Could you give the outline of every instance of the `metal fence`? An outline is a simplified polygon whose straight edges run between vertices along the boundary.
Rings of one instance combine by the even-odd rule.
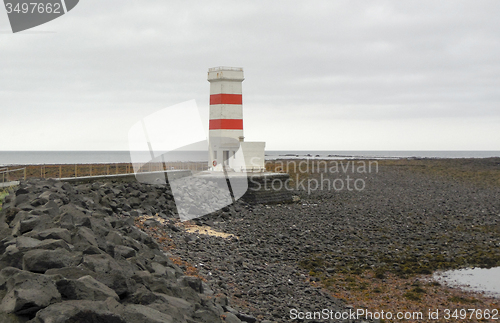
[[[195,173],[207,170],[209,169],[207,162],[155,162],[142,165],[127,163],[95,164],[54,164],[32,165],[13,166],[5,167],[0,169],[0,174],[2,182],[18,181],[22,179],[33,178],[65,178],[108,175],[117,174],[127,174],[136,172],[148,172],[172,170],[190,170]]]
[[[26,167],[19,168],[9,169],[9,167],[4,167],[6,168],[0,168],[0,174],[2,178],[2,184],[20,179],[26,179],[27,174],[26,171]],[[23,172],[21,176],[16,176],[19,172]],[[14,180],[11,179],[14,178]]]

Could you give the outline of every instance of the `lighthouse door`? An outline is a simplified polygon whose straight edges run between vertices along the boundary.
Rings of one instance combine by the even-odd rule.
[[[229,166],[229,151],[225,150],[223,152],[223,158],[224,166]]]

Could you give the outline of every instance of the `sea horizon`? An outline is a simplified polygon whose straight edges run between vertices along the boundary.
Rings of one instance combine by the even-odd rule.
[[[367,150],[269,150],[265,152],[266,160],[314,158],[321,159],[364,159],[368,158],[383,159],[414,158],[483,158],[500,157],[500,151],[488,150]],[[0,166],[13,165],[61,164],[70,164],[131,163],[131,158],[130,151],[126,150],[77,150],[73,151],[65,150],[56,150],[20,151],[0,151]],[[164,161],[180,161],[203,162],[208,161],[207,155],[207,151],[173,151],[165,154]],[[133,155],[142,157],[140,159],[149,158],[150,153],[146,151],[135,151]]]

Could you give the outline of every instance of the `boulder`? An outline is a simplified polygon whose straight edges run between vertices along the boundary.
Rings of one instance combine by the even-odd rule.
[[[85,268],[79,267],[66,267],[62,268],[56,268],[50,269],[45,272],[46,275],[59,275],[67,279],[73,279],[75,280],[84,276],[90,275],[94,275],[96,274],[92,271]]]
[[[31,231],[40,231],[55,227],[56,226],[53,222],[53,216],[33,211],[29,215],[29,216],[22,220],[14,227],[13,234],[16,235],[24,234]]]
[[[8,224],[12,221],[21,210],[21,209],[14,207],[8,207],[10,208],[6,208],[5,211],[0,212],[3,214],[4,220],[5,223]],[[5,200],[4,202],[4,208],[5,206]]]
[[[135,323],[139,322],[144,323],[169,323],[174,322],[171,316],[166,314],[147,306],[136,304],[128,304],[122,311],[122,315],[127,323]]]
[[[80,244],[87,245],[91,245],[98,248],[98,244],[97,239],[95,235],[92,230],[86,227],[79,227],[76,235],[73,237],[72,242],[75,245]]]
[[[201,279],[196,277],[190,276],[183,276],[178,279],[182,286],[190,287],[198,293],[203,293],[203,287]]]
[[[0,271],[0,289],[5,290],[6,290],[7,287],[6,286],[7,281],[14,275],[22,271],[21,269],[13,267],[6,267],[1,270]]]
[[[15,273],[6,281],[5,285],[7,289],[7,292],[0,305],[0,312],[13,313],[20,315],[25,315],[33,313],[51,304],[61,300],[61,296],[54,282],[51,277],[24,271],[20,271]]]
[[[24,254],[23,259],[22,266],[24,270],[41,273],[43,273],[52,268],[61,268],[71,266],[76,266],[81,262],[82,256],[80,252],[70,253],[67,249],[59,248],[54,250],[30,250]]]
[[[71,238],[71,234],[67,229],[61,228],[54,228],[50,229],[44,230],[40,232],[33,232],[25,235],[41,240],[50,239],[61,239],[68,243],[72,242]]]
[[[161,276],[167,274],[167,268],[159,263],[155,262],[152,262],[151,265],[152,269],[153,269],[155,274]],[[174,277],[175,279],[175,276]]]
[[[37,198],[33,200],[32,200],[30,204],[34,207],[36,207],[46,204],[48,201],[49,200],[43,197],[41,198],[39,197]]]
[[[21,234],[20,231],[20,226],[21,226],[20,222],[23,221],[35,218],[39,217],[38,216],[30,214],[29,212],[23,210],[19,210],[21,211],[17,212],[13,219],[9,220],[9,227],[14,229],[13,230],[13,235],[17,236]]]
[[[235,315],[231,313],[227,312],[223,314],[225,321],[225,322],[230,323],[241,323],[241,320]]]
[[[52,201],[49,201],[45,204],[43,206],[39,207],[36,208],[36,212],[40,214],[47,214],[53,217],[59,214],[60,209],[56,202],[51,200]]]
[[[107,273],[97,273],[92,275],[95,279],[104,284],[113,290],[121,299],[135,292],[136,288],[136,284],[134,280],[132,280],[129,275],[125,275],[123,271],[112,270],[111,272]]]
[[[24,236],[20,236],[20,237],[15,238],[16,246],[19,250],[24,251],[37,248],[41,243],[41,241],[40,240]]]
[[[110,256],[106,254],[93,254],[91,255],[86,255],[83,257],[83,261],[82,265],[87,268],[97,273],[109,273],[114,270],[117,271],[121,271],[121,268],[117,261]]]
[[[177,308],[186,310],[187,309],[191,309],[195,308],[195,306],[187,301],[181,298],[171,296],[164,294],[158,293],[154,293],[156,296],[162,299],[162,301],[172,306]]]
[[[13,202],[14,202],[14,206],[18,206],[18,207],[29,202],[30,198],[29,194],[23,194],[21,195],[16,195],[16,196]]]
[[[15,267],[21,269],[22,269],[22,266],[24,253],[19,250],[15,245],[10,245],[5,248],[5,250],[3,253],[0,257],[0,268],[11,267]]]
[[[147,286],[153,283],[152,278],[153,278],[150,272],[146,270],[141,270],[143,271],[136,271],[132,277],[132,279],[136,282],[140,284],[143,284]]]
[[[252,316],[247,314],[240,313],[236,315],[240,320],[244,322],[253,323],[257,322],[257,320],[256,318]]]
[[[118,245],[114,247],[114,256],[119,258],[120,257],[126,258],[135,257],[136,253],[136,252],[133,248],[121,245]]]
[[[62,279],[56,282],[57,287],[63,299],[72,300],[90,300],[92,301],[105,300],[110,297],[111,297],[117,300],[119,299],[118,295],[111,289],[102,283],[96,280],[89,275],[78,278],[77,280],[69,279]]]
[[[31,192],[29,191],[25,188],[20,188],[16,190],[15,193],[16,197],[22,195],[28,194]]]
[[[84,255],[88,255],[103,254],[104,252],[97,247],[92,245],[79,244],[74,246],[75,249],[73,250],[81,251]]]
[[[117,314],[110,311],[106,303],[101,301],[84,301],[70,300],[51,305],[37,312],[35,317],[32,321],[35,323],[77,323],[81,322],[104,323],[126,323],[126,321]]]
[[[92,218],[90,219],[91,223],[91,230],[95,233],[97,237],[103,238],[113,229],[111,225],[107,222],[103,220],[104,216],[98,212],[93,212],[92,214]]]
[[[50,190],[46,190],[48,191],[45,191],[38,196],[38,199],[43,199],[48,200],[46,201],[60,199],[61,197],[61,195],[54,192]]]
[[[115,231],[111,231],[106,237],[106,240],[111,243],[115,245],[119,245],[123,244],[123,239],[122,235]]]
[[[72,251],[72,246],[67,244],[64,240],[59,239],[59,240],[50,239],[46,239],[41,242],[37,247],[37,249],[44,249],[55,250],[59,248],[65,249],[69,251]]]
[[[5,323],[26,323],[29,319],[28,317],[18,316],[14,314],[5,313],[1,313],[0,311],[0,322]]]
[[[209,323],[221,321],[219,315],[215,312],[210,310],[204,309],[199,309],[193,314],[193,318],[194,318],[199,322]]]
[[[60,210],[61,215],[58,219],[62,226],[66,228],[69,226],[84,226],[89,228],[91,227],[90,216],[85,214],[83,211],[83,209],[73,204],[68,204],[61,207]]]

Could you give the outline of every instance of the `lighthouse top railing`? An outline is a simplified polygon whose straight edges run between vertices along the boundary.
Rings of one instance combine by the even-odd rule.
[[[239,67],[231,67],[219,66],[221,67],[217,67],[209,68],[209,72],[225,70],[236,71],[243,71],[243,68]]]

